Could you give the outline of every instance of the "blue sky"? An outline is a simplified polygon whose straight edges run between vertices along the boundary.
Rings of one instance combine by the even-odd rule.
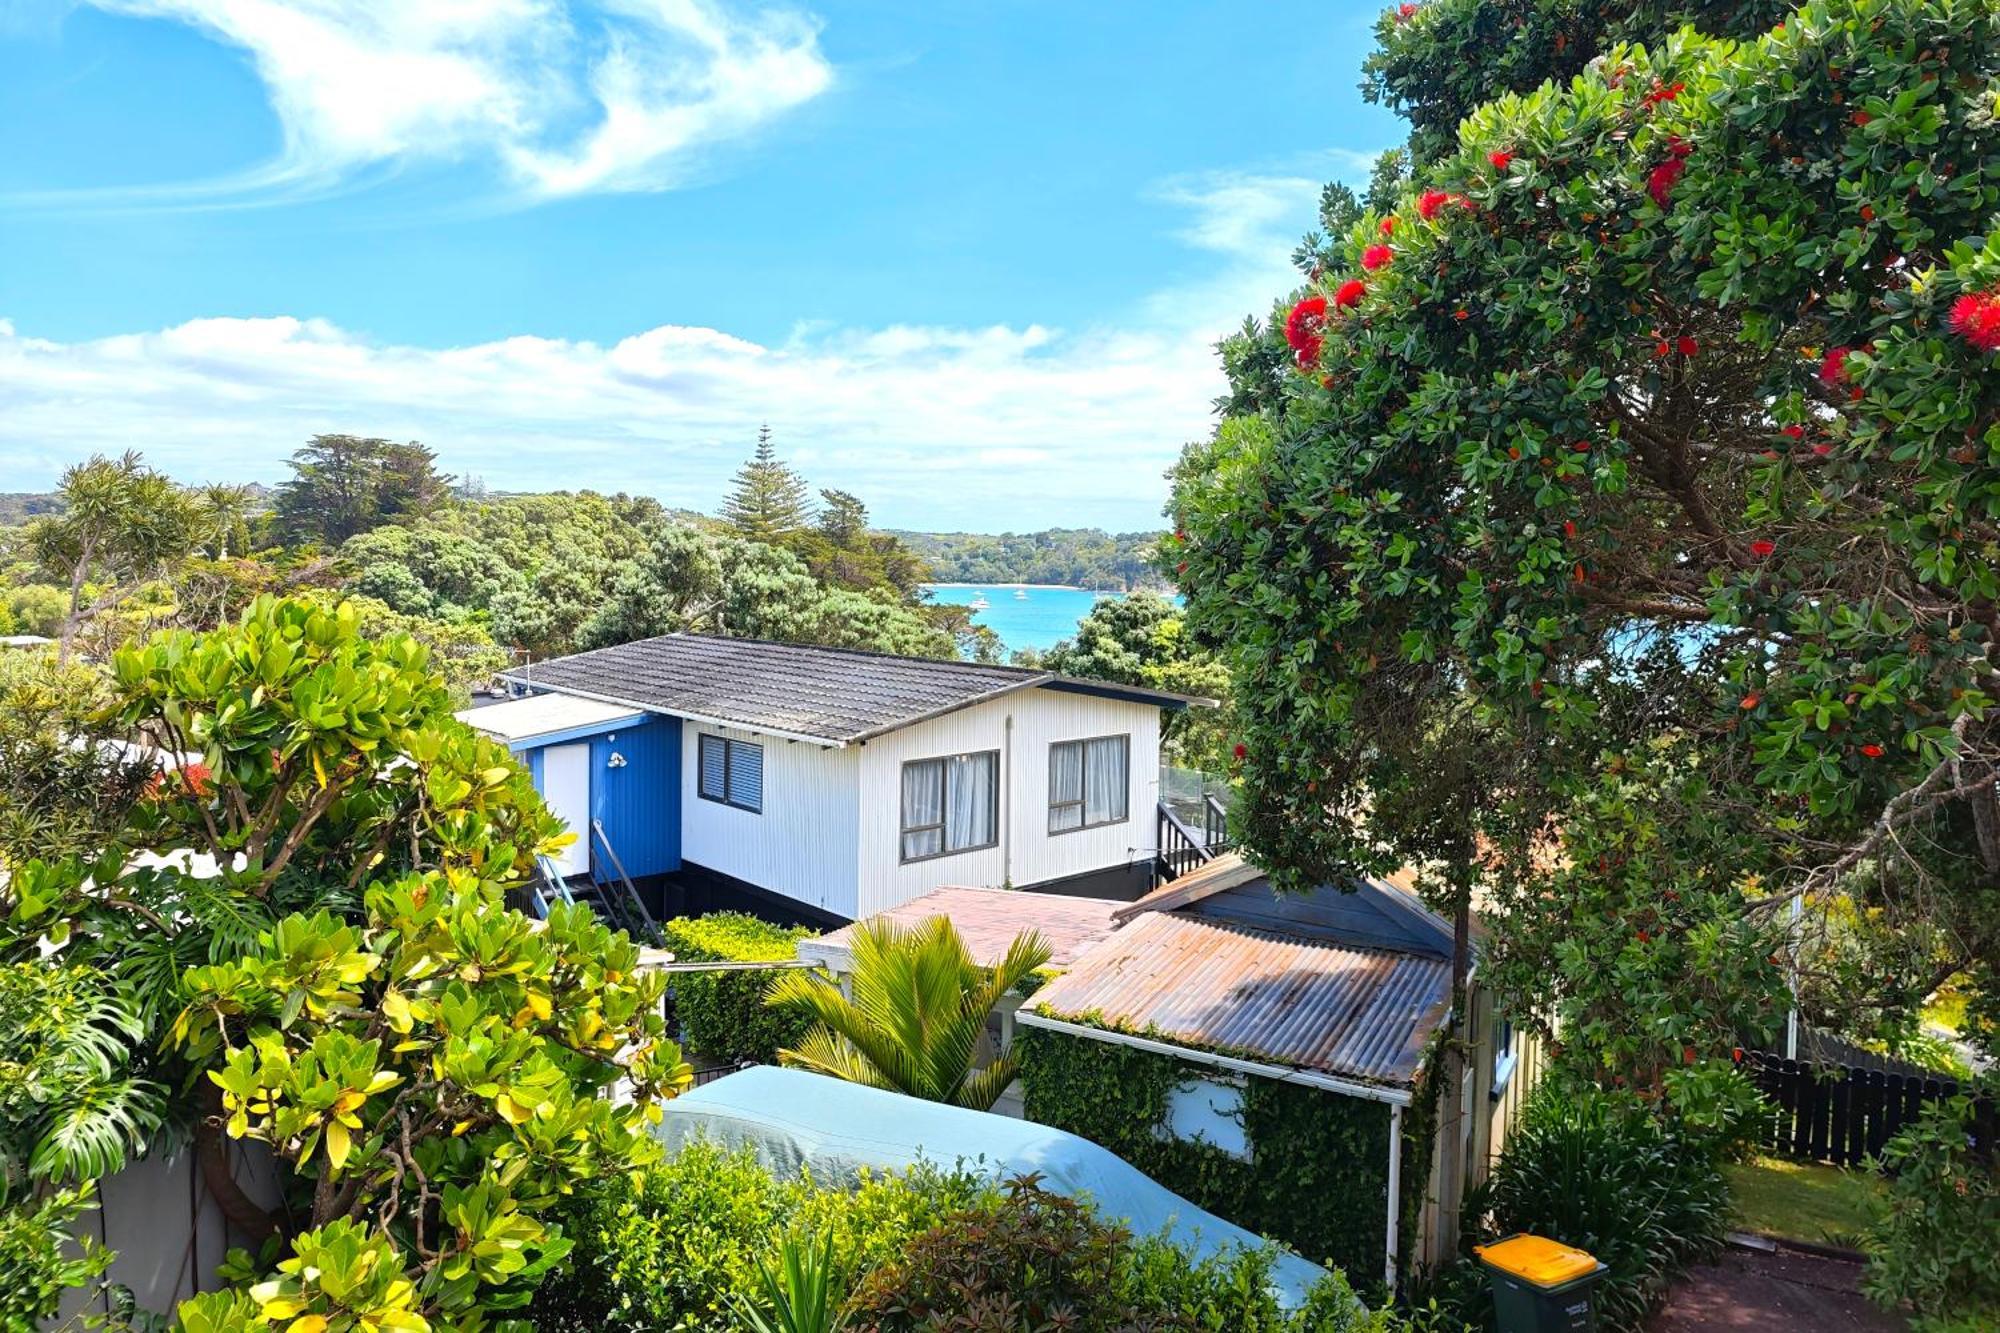
[[[278,479],[287,452],[315,430],[423,438],[450,468],[511,489],[590,485],[710,508],[763,419],[814,482],[857,490],[886,524],[994,530],[1075,523],[1151,527],[1165,492],[1159,475],[1185,440],[1204,433],[1218,380],[1206,344],[1290,285],[1284,259],[1324,178],[1363,179],[1367,158],[1400,137],[1398,123],[1355,91],[1375,6],[1070,3],[737,5],[701,0],[98,0],[0,0],[0,481],[0,490],[39,487],[83,453],[138,447],[178,477]]]

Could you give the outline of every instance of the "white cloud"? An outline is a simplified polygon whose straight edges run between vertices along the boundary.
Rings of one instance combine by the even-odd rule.
[[[455,348],[378,343],[319,319],[197,319],[165,330],[71,342],[48,341],[0,320],[0,489],[43,487],[79,456],[136,448],[181,480],[280,480],[286,455],[314,432],[346,432],[419,439],[439,450],[445,467],[505,489],[593,488],[654,494],[670,504],[712,509],[764,421],[813,482],[861,494],[888,525],[991,531],[1089,523],[1127,530],[1156,525],[1167,491],[1163,473],[1185,442],[1207,435],[1222,382],[1212,345],[1217,336],[1297,283],[1283,256],[1311,219],[1313,193],[1296,178],[1231,175],[1180,181],[1161,193],[1192,213],[1203,262],[1099,328],[802,325],[767,345],[714,329],[663,324],[607,345],[524,335]],[[1234,206],[1254,220],[1238,227],[1221,215]]]
[[[1155,524],[1166,491],[1161,473],[1183,442],[1205,433],[1218,380],[1207,332],[1099,333],[1006,328],[853,330],[799,335],[767,347],[708,329],[661,326],[608,345],[525,336],[447,350],[373,343],[319,320],[201,319],[160,331],[77,342],[39,340],[0,323],[0,468],[13,488],[47,484],[63,464],[91,452],[134,447],[181,479],[279,479],[283,458],[312,432],[342,431],[421,439],[439,450],[448,471],[477,474],[499,488],[591,487],[653,493],[669,503],[712,508],[763,420],[816,484],[849,488],[869,500],[885,523],[989,529],[1087,521],[1128,528]]]
[[[819,48],[816,20],[784,8],[740,13],[729,0],[366,0],[87,0],[109,12],[185,23],[247,53],[283,130],[284,146],[278,159],[219,180],[91,193],[116,200],[252,200],[326,191],[369,171],[396,169],[412,163],[485,159],[495,163],[513,189],[531,199],[604,191],[656,191],[680,184],[714,146],[749,134],[829,89],[835,74]]]

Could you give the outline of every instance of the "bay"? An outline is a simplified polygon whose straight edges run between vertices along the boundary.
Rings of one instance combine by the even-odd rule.
[[[1063,638],[1073,637],[1078,622],[1087,615],[1099,599],[1122,594],[1063,586],[1025,585],[928,584],[924,586],[938,603],[969,605],[983,598],[987,605],[972,612],[973,622],[992,629],[1001,638],[1006,654],[1028,648],[1047,650]]]

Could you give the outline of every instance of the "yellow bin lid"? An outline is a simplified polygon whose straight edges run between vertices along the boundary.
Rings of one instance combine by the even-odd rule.
[[[1523,1233],[1492,1244],[1474,1246],[1476,1256],[1489,1265],[1545,1288],[1557,1287],[1595,1272],[1598,1266],[1597,1258],[1587,1252],[1544,1237]]]

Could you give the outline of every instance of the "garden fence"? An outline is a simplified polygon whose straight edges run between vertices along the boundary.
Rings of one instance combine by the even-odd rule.
[[[1855,1167],[1879,1152],[1885,1143],[1933,1103],[1950,1097],[1960,1089],[1955,1081],[1935,1076],[1908,1074],[1844,1064],[1819,1064],[1790,1060],[1766,1052],[1748,1056],[1750,1072],[1775,1111],[1763,1145],[1777,1156]]]

